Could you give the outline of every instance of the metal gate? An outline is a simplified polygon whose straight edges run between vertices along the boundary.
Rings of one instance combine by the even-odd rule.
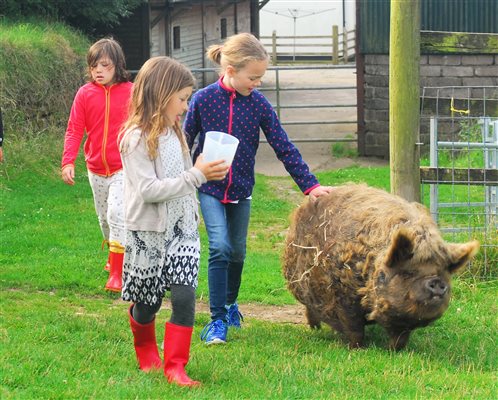
[[[444,234],[452,241],[476,239],[480,240],[485,270],[483,274],[487,277],[495,277],[497,273],[498,259],[498,87],[445,88],[424,88],[422,100],[422,116],[429,119],[429,136],[430,140],[429,159],[429,166],[421,167],[422,195],[425,203],[429,202],[430,212]],[[424,189],[425,183],[429,186],[428,194]]]
[[[356,81],[349,78],[344,80],[348,84],[340,84],[334,83],[334,74],[356,74],[356,69],[354,65],[319,65],[315,66],[270,66],[263,80],[263,84],[259,89],[269,99],[286,131],[293,142],[357,142]],[[204,81],[201,74],[208,74],[212,77],[217,70],[213,68],[191,69],[200,82]],[[315,132],[304,134],[304,130],[312,131],[313,126],[323,133],[319,134]],[[322,79],[327,73],[331,79]],[[266,140],[262,138],[261,142],[265,144]],[[314,79],[311,74],[319,77]],[[346,113],[348,118],[343,118]]]
[[[495,175],[498,168],[498,120],[493,120],[489,117],[477,119],[474,123],[480,127],[482,140],[478,142],[452,141],[438,141],[437,129],[439,120],[433,117],[430,124],[430,167],[439,172],[440,177],[435,184],[430,184],[430,208],[433,218],[438,222],[441,209],[448,208],[469,207],[481,207],[483,217],[481,226],[465,226],[443,227],[442,230],[448,232],[458,232],[476,230],[498,229],[498,203],[497,196],[498,188]],[[447,183],[442,176],[445,172],[439,169],[439,153],[445,150],[449,150],[454,154],[461,151],[477,151],[483,154],[483,169],[472,168],[470,164],[464,172],[465,181],[457,181],[458,171],[455,167],[451,168],[451,184],[482,184],[484,188],[484,198],[482,202],[460,202],[454,199],[447,202],[441,201],[439,194],[439,184]]]

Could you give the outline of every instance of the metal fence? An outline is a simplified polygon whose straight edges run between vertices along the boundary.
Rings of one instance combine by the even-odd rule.
[[[496,277],[498,264],[498,87],[445,87],[443,88],[424,88],[422,99],[422,118],[428,120],[430,142],[429,165],[421,167],[422,193],[425,204],[429,203],[431,214],[449,240],[458,241],[476,239],[481,242],[481,254],[483,266],[482,274],[487,277]],[[422,128],[428,124],[421,123]]]
[[[273,66],[269,67],[264,79],[264,83],[259,89],[269,99],[286,131],[293,127],[300,127],[290,135],[293,142],[345,142],[357,143],[356,132],[357,123],[356,116],[356,85],[348,85],[325,82],[319,79],[306,78],[311,72],[322,74],[329,73],[333,74],[341,70],[354,73],[355,67],[351,65],[316,65],[312,66]],[[191,69],[200,82],[204,80],[203,74],[212,74],[218,70],[210,67],[200,69]],[[327,130],[326,134],[303,134],[303,130],[309,130],[314,127],[320,126],[320,131]],[[341,136],[341,132],[334,131],[333,126],[340,126],[347,133]],[[297,110],[300,111],[286,116],[285,110]],[[347,119],[342,118],[345,113],[350,117]],[[336,112],[340,112],[340,116],[333,116]],[[285,74],[293,74],[290,78]],[[341,101],[337,101],[337,97],[341,97]],[[318,114],[316,110],[324,111]],[[311,115],[314,111],[317,116]],[[263,138],[261,142],[267,142]],[[341,96],[336,95],[341,92]]]

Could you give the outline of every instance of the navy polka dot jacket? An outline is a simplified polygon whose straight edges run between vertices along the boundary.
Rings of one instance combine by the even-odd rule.
[[[224,202],[236,201],[251,196],[255,180],[254,174],[255,158],[259,143],[261,128],[279,160],[283,163],[286,169],[304,194],[306,194],[319,185],[317,178],[310,172],[299,151],[290,141],[270,103],[259,91],[255,90],[248,96],[242,96],[232,89],[225,86],[220,80],[195,93],[191,101],[184,123],[184,128],[190,148],[194,147],[194,143],[198,138],[198,144],[194,151],[193,158],[194,162],[202,150],[206,131],[221,131],[232,135],[239,139],[239,145],[230,170],[225,179],[221,181],[209,181],[200,187],[199,191],[212,195]]]

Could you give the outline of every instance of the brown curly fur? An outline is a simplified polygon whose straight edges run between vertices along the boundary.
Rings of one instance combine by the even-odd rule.
[[[376,321],[385,328],[390,338],[390,348],[402,349],[407,343],[411,330],[428,324],[441,316],[449,304],[451,274],[466,264],[478,250],[478,242],[472,242],[462,245],[445,243],[436,225],[425,207],[417,203],[410,203],[401,198],[367,186],[350,184],[334,188],[330,195],[321,197],[315,202],[305,201],[293,214],[283,259],[283,272],[290,290],[299,301],[305,305],[308,322],[312,328],[319,328],[321,322],[326,323],[346,337],[351,347],[363,346],[365,324]],[[436,296],[427,288],[432,285],[447,288],[445,294]]]

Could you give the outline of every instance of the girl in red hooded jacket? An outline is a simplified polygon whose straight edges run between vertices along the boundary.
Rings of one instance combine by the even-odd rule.
[[[122,164],[117,142],[119,132],[126,118],[132,87],[126,67],[124,54],[118,42],[110,38],[104,38],[93,44],[87,54],[88,82],[79,89],[73,102],[66,131],[62,161],[62,179],[66,184],[75,185],[75,163],[81,143],[86,133],[84,152],[88,175],[93,194],[96,211],[105,242],[109,244],[109,256],[106,268],[110,270],[109,278],[105,286],[107,290],[120,292],[122,285],[122,268],[124,249],[124,234],[123,179]]]

